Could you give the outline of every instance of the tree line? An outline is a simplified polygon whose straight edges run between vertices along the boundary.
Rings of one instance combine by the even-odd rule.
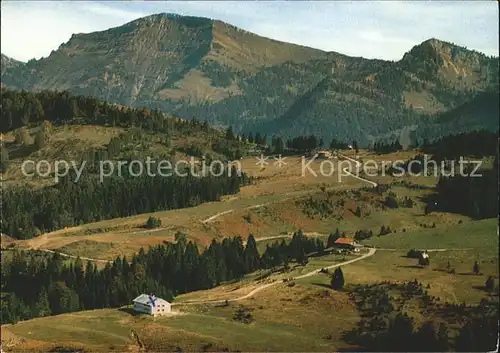
[[[12,187],[4,190],[1,201],[2,209],[2,226],[3,232],[15,238],[22,239],[30,238],[42,233],[71,226],[103,220],[162,210],[190,207],[209,201],[217,201],[222,195],[238,193],[240,185],[247,182],[246,174],[240,173],[234,168],[230,170],[225,170],[220,177],[209,174],[203,177],[196,177],[186,171],[186,176],[173,176],[165,177],[158,175],[151,176],[144,173],[131,175],[129,168],[122,168],[120,177],[117,171],[100,181],[95,174],[84,172],[76,183],[76,173],[72,171],[55,185],[36,189],[22,186]]]
[[[157,110],[148,110],[144,108],[130,108],[116,105],[91,97],[73,95],[69,92],[45,91],[36,92],[16,91],[3,88],[1,98],[2,106],[2,120],[0,124],[0,132],[7,132],[28,125],[36,125],[46,120],[56,124],[83,123],[102,125],[130,127],[132,126],[167,133],[174,128],[181,128],[186,123],[175,119],[166,119],[163,113]]]
[[[82,175],[77,181],[72,170],[55,185],[38,189],[27,187],[10,187],[4,190],[2,201],[2,230],[13,237],[23,239],[32,237],[41,233],[66,227],[100,220],[168,209],[188,207],[208,201],[216,201],[221,195],[237,193],[240,186],[247,181],[247,176],[227,167],[218,178],[210,175],[199,178],[189,174],[185,177],[173,175],[168,177],[130,174],[129,164],[133,160],[147,164],[142,156],[131,155],[126,157],[127,166],[101,181],[97,178],[98,162],[116,158],[128,143],[124,138],[135,139],[130,133],[112,139],[105,149],[83,151],[79,162],[80,167],[85,163]],[[43,148],[49,137],[54,124],[90,124],[127,127],[132,132],[153,131],[165,135],[165,141],[169,142],[174,133],[191,134],[202,131],[216,136],[220,134],[206,123],[195,120],[187,121],[168,117],[156,110],[137,109],[118,106],[91,97],[75,96],[67,92],[42,91],[37,93],[14,91],[2,88],[1,102],[2,106],[0,128],[3,133],[17,128],[16,143],[20,145],[30,145],[31,137],[26,127],[36,125],[41,126],[34,139],[38,149]],[[8,146],[1,145],[1,170],[5,171],[9,163]],[[236,145],[232,145],[222,152],[233,155],[238,152]]]
[[[441,161],[445,159],[456,160],[460,157],[475,156],[494,156],[498,154],[498,133],[481,130],[472,132],[448,135],[432,141],[427,140],[423,140],[421,147],[421,150],[425,153],[433,155],[433,159],[437,161]]]
[[[498,156],[494,163],[494,168],[480,171],[482,177],[474,177],[458,175],[448,177],[444,176],[440,177],[436,187],[437,194],[435,198],[437,202],[438,209],[443,211],[460,213],[471,217],[475,219],[496,218],[498,214]]]
[[[2,293],[6,293],[2,300],[2,323],[9,323],[39,317],[76,311],[123,306],[128,304],[141,293],[151,293],[170,301],[177,295],[197,290],[212,288],[224,282],[240,278],[247,274],[260,269],[270,269],[277,266],[287,265],[291,260],[303,264],[307,263],[307,254],[320,251],[325,248],[321,240],[308,238],[300,231],[295,233],[289,244],[279,242],[267,247],[262,257],[258,251],[254,236],[250,234],[245,246],[241,237],[226,238],[219,242],[215,238],[201,254],[196,243],[186,241],[186,236],[181,233],[176,234],[176,243],[167,243],[151,247],[147,252],[142,249],[130,261],[125,257],[119,257],[101,269],[89,261],[86,265],[78,258],[74,261],[66,261],[58,254],[48,255],[33,251],[26,252],[14,250],[11,262],[7,261],[2,267]]]
[[[38,149],[43,148],[50,137],[50,132],[45,129],[46,125],[85,124],[119,127],[162,134],[164,145],[171,147],[171,141],[174,135],[186,136],[191,135],[196,135],[200,132],[205,133],[213,142],[212,147],[214,151],[222,154],[231,159],[236,159],[243,154],[241,146],[236,140],[228,144],[228,140],[223,139],[223,133],[209,126],[207,121],[201,121],[195,118],[188,120],[179,119],[165,114],[156,109],[134,108],[113,104],[91,97],[74,95],[66,91],[61,92],[45,90],[38,92],[15,91],[1,87],[1,102],[2,108],[1,112],[0,131],[3,133],[17,129],[16,143],[22,145],[30,145],[33,141],[26,127],[43,126],[36,134],[34,141]],[[9,163],[9,150],[6,145],[2,144],[0,170],[6,171]]]
[[[385,154],[399,151],[403,150],[403,146],[400,144],[399,140],[395,140],[395,141],[391,143],[389,142],[378,141],[373,144],[371,148],[371,150],[379,154]]]
[[[474,305],[442,303],[439,297],[431,296],[428,291],[429,285],[425,286],[420,282],[415,280],[404,283],[384,282],[376,284],[355,286],[350,293],[361,313],[362,318],[352,330],[345,332],[344,338],[348,343],[361,346],[366,350],[376,352],[445,352],[449,351],[472,352],[480,352],[493,351],[496,345],[498,336],[498,300],[484,298],[479,305]],[[425,306],[424,320],[416,320],[406,312],[396,300],[395,291],[406,301],[410,300],[419,302],[421,308]],[[455,334],[451,333],[449,324],[453,324],[452,328],[457,330]]]
[[[269,140],[267,135],[261,135],[260,132],[256,132],[255,135],[251,132],[247,133],[249,134],[241,133],[238,138],[244,141],[264,147],[267,153],[282,153],[286,151],[306,152],[325,147],[325,143],[323,138],[314,134],[306,135],[300,135],[286,138],[273,134],[270,140]],[[341,142],[333,138],[328,145],[330,149],[345,149],[349,148],[349,144],[346,142]],[[237,139],[237,136],[233,131],[232,125],[226,129],[226,139],[230,141]],[[353,141],[352,146],[357,146],[357,142]]]
[[[421,149],[426,153],[432,154],[432,160],[439,162],[447,160],[457,162],[461,156],[466,160],[472,160],[471,156],[484,162],[484,157],[494,157],[492,168],[481,168],[475,172],[476,177],[471,175],[475,168],[473,164],[466,164],[464,169],[465,175],[458,174],[458,167],[455,166],[455,175],[446,176],[441,175],[436,186],[436,194],[429,200],[427,209],[431,210],[438,209],[443,211],[460,213],[476,219],[492,218],[498,216],[498,202],[497,198],[498,190],[498,135],[487,131],[478,131],[447,136],[432,142],[425,142]],[[417,156],[421,161],[423,156]]]
[[[458,333],[451,341],[450,330],[445,322],[438,323],[432,320],[426,321],[417,329],[416,320],[404,312],[398,312],[388,320],[384,320],[377,317],[373,318],[371,324],[386,329],[380,333],[366,335],[371,337],[364,339],[364,346],[371,351],[414,352],[445,352],[449,351],[468,352],[479,352],[494,351],[498,336],[498,309],[491,304],[486,307],[477,306],[473,315],[459,328]]]
[[[287,148],[295,150],[302,152],[310,151],[323,146],[323,139],[319,138],[319,140],[314,134],[309,136],[300,136],[292,138],[287,140],[286,143]]]

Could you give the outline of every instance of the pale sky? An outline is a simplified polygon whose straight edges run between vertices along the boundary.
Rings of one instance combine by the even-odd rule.
[[[450,42],[491,55],[498,56],[498,2],[494,0],[450,1],[379,1],[316,1],[266,1],[250,2],[214,1],[210,2],[200,1],[125,1],[121,2],[105,1],[12,1],[1,1],[1,53],[22,61],[47,56],[70,38],[73,33],[86,33],[118,26],[147,15],[164,12],[206,17],[218,19],[257,34],[275,39],[354,56],[392,60],[398,60],[415,45],[432,37]]]

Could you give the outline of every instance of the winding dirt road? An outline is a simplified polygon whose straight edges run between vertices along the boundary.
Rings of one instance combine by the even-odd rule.
[[[61,256],[64,257],[68,258],[77,259],[78,257],[78,256],[68,254],[57,251],[52,250],[48,249],[43,249],[40,248],[36,249],[31,249],[34,250],[55,254],[56,253]],[[79,256],[80,260],[85,261],[97,262],[106,263],[111,263],[114,261],[110,260],[97,259],[85,257],[80,257]]]
[[[285,238],[289,238],[293,235],[285,234],[283,235],[272,236],[266,237],[262,237],[254,240],[257,242],[257,243],[263,241],[277,239]],[[247,240],[243,241],[243,246],[246,246]]]
[[[235,211],[235,209],[228,209],[230,210],[223,211],[209,217],[201,221],[202,225],[208,223],[224,215],[229,214]],[[368,183],[374,187],[378,185],[377,183],[361,177],[350,172],[349,167],[347,167],[342,170],[347,175],[353,177],[364,182]],[[342,154],[338,154],[339,157],[344,158],[355,163],[357,168],[358,168],[363,164],[356,160]],[[242,209],[256,209],[274,203],[272,202],[267,202],[267,203],[251,206]],[[291,197],[280,200],[280,202],[287,201]]]
[[[378,184],[374,182],[363,178],[350,172],[348,167],[344,168],[342,171],[350,176],[362,181],[366,182],[370,184],[374,187],[376,187]],[[356,163],[356,167],[359,168],[362,164],[362,163],[358,161],[344,155],[340,154],[337,155],[341,157]]]
[[[254,289],[250,292],[245,295],[232,299],[215,300],[197,301],[191,301],[176,303],[171,304],[177,306],[185,305],[208,304],[213,304],[229,302],[233,302],[243,300],[249,298],[253,296],[257,293],[265,289],[278,284],[283,283],[282,279],[265,284],[261,285]],[[375,254],[376,250],[375,248],[370,248],[368,253],[353,259],[332,265],[324,268],[325,269],[332,269],[338,267],[347,265],[351,263],[356,262],[371,256]],[[296,277],[294,277],[295,280],[310,277],[319,274],[322,269],[318,269]]]
[[[473,250],[473,248],[440,248],[438,249],[425,249],[425,251],[430,252],[436,252],[455,251],[466,251]],[[384,248],[383,248],[375,248],[378,250],[383,251],[402,252],[406,250],[402,249]]]
[[[76,259],[78,258],[78,256],[73,255],[54,250],[39,248],[33,248],[32,250],[40,251],[53,254],[56,253],[63,257],[67,258]],[[286,238],[290,237],[291,235],[286,234],[284,235],[272,236],[259,238],[255,240],[257,242],[275,239]],[[87,257],[79,257],[81,261],[88,261],[104,263],[113,263],[113,260],[108,260],[91,258]],[[244,247],[246,245],[246,241],[244,241],[243,243]]]
[[[231,213],[237,210],[248,210],[257,209],[268,205],[276,202],[278,201],[273,201],[265,203],[256,205],[254,205],[250,206],[239,209],[230,209],[216,214],[211,216],[206,219],[201,221],[202,224],[205,224],[214,220],[221,216]],[[282,202],[291,199],[291,197],[287,197],[280,200],[279,202]]]
[[[229,209],[231,210],[224,211],[216,214],[206,219],[201,221],[201,223],[205,224],[209,222],[214,220],[219,217],[233,212],[235,210],[233,209]]]

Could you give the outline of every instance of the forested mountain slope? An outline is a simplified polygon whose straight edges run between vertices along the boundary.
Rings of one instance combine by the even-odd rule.
[[[398,62],[356,58],[264,38],[216,20],[167,14],[158,14],[135,20],[122,26],[99,32],[74,35],[46,58],[2,67],[2,84],[14,89],[38,90],[43,89],[67,90],[121,104],[162,110],[187,119],[196,118],[217,125],[233,125],[236,131],[259,131],[266,134],[294,135],[316,133],[328,140],[333,137],[344,140],[352,137],[365,144],[382,135],[420,123],[422,115],[446,111],[473,98],[474,93],[488,91],[498,83],[498,59],[432,38],[414,47]]]
[[[497,89],[496,91],[483,92],[475,95],[473,99],[462,104],[451,110],[435,115],[427,117],[415,132],[414,136],[431,140],[440,138],[449,134],[456,134],[474,131],[479,131],[484,130],[494,132],[498,132],[499,128],[499,93]]]
[[[204,123],[194,120],[188,121],[165,115],[160,112],[117,106],[89,97],[71,95],[66,92],[43,91],[38,93],[12,91],[2,88],[1,158],[0,171],[2,175],[2,233],[17,238],[29,238],[48,231],[99,220],[121,217],[160,210],[174,209],[194,206],[204,202],[217,200],[223,195],[237,193],[240,186],[247,182],[246,174],[237,172],[230,164],[221,165],[222,172],[219,176],[200,173],[201,163],[192,168],[188,163],[178,164],[177,152],[182,151],[194,157],[223,158],[233,158],[244,145],[234,135],[228,136]],[[96,138],[91,139],[94,143],[88,144],[84,136],[70,134],[70,128],[76,126],[83,128],[94,127],[89,133],[103,134],[101,141]],[[44,160],[49,164],[48,174],[45,169],[25,168],[35,176],[20,175],[24,161],[38,162]],[[130,167],[132,160],[146,166],[151,157],[150,171]],[[163,162],[170,162],[171,168],[161,172],[159,166]],[[66,161],[69,172],[62,165],[56,170],[58,161]],[[22,183],[24,178],[38,184],[34,186]],[[124,167],[116,166],[117,161],[128,162]],[[11,134],[15,128],[14,139],[3,137]],[[56,173],[62,176],[57,180],[53,179]],[[73,167],[78,166],[80,173]],[[188,173],[188,169],[197,171]]]

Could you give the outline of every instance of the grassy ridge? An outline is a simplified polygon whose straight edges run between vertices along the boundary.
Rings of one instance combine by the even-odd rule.
[[[434,228],[413,232],[392,234],[389,236],[374,237],[368,240],[364,241],[364,244],[384,248],[388,248],[406,250],[413,248],[422,249],[430,249],[445,248],[456,249],[465,248],[490,253],[490,250],[496,254],[498,246],[497,219],[488,219],[475,222],[469,222],[454,226],[446,226],[438,229]]]

